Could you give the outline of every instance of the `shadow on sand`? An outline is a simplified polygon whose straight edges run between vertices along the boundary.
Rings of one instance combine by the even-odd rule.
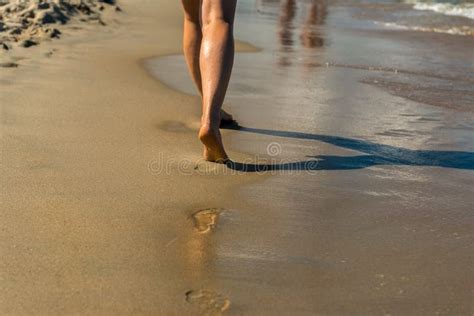
[[[334,136],[284,131],[251,128],[234,125],[223,127],[223,128],[258,134],[319,141],[336,146],[364,153],[364,155],[350,156],[331,156],[327,155],[309,156],[309,160],[286,163],[256,164],[231,161],[227,162],[227,167],[236,171],[251,172],[261,172],[279,170],[300,170],[305,171],[328,170],[344,170],[359,169],[377,165],[392,165],[425,166],[450,168],[470,170],[474,169],[474,152],[452,151],[418,150],[413,150],[356,139]]]

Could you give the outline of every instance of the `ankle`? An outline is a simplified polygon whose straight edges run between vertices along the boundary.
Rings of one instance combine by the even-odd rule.
[[[219,113],[211,115],[202,116],[201,119],[201,126],[209,126],[212,128],[218,128],[220,124],[221,117],[220,116],[220,110]]]

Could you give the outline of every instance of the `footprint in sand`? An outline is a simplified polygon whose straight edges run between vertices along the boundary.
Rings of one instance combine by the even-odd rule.
[[[185,293],[186,302],[196,306],[199,308],[202,315],[219,315],[230,307],[230,300],[224,296],[216,292],[209,290],[191,290]]]
[[[193,129],[188,126],[184,123],[179,121],[165,121],[157,125],[158,128],[165,131],[169,132],[180,133],[193,132]]]
[[[17,68],[18,66],[18,64],[13,62],[2,62],[4,63],[0,63],[0,67],[3,68]]]
[[[216,225],[221,211],[220,209],[212,208],[210,209],[206,209],[198,211],[192,215],[192,217],[194,224],[196,230],[200,233],[207,233],[213,229]]]

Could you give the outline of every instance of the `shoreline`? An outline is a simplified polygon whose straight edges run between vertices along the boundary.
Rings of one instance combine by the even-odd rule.
[[[181,50],[180,52],[171,52],[164,54],[155,54],[145,57],[139,58],[137,62],[139,66],[143,68],[145,72],[149,75],[152,80],[160,82],[160,84],[165,85],[169,89],[189,96],[196,97],[196,94],[191,94],[181,91],[179,91],[169,86],[164,82],[160,80],[153,75],[149,65],[150,61],[160,58],[168,57],[173,56],[182,56],[184,61],[184,57]],[[246,53],[256,53],[261,51],[262,49],[249,43],[244,41],[242,41],[236,38],[235,41],[235,54]]]

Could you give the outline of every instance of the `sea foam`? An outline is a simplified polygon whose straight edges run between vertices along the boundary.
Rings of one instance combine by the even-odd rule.
[[[414,9],[419,10],[425,10],[432,11],[443,14],[447,15],[456,16],[460,16],[465,17],[470,19],[474,19],[474,3],[463,3],[457,4],[445,3],[423,2],[418,1],[414,1],[408,0],[410,1],[405,1],[414,5]]]

